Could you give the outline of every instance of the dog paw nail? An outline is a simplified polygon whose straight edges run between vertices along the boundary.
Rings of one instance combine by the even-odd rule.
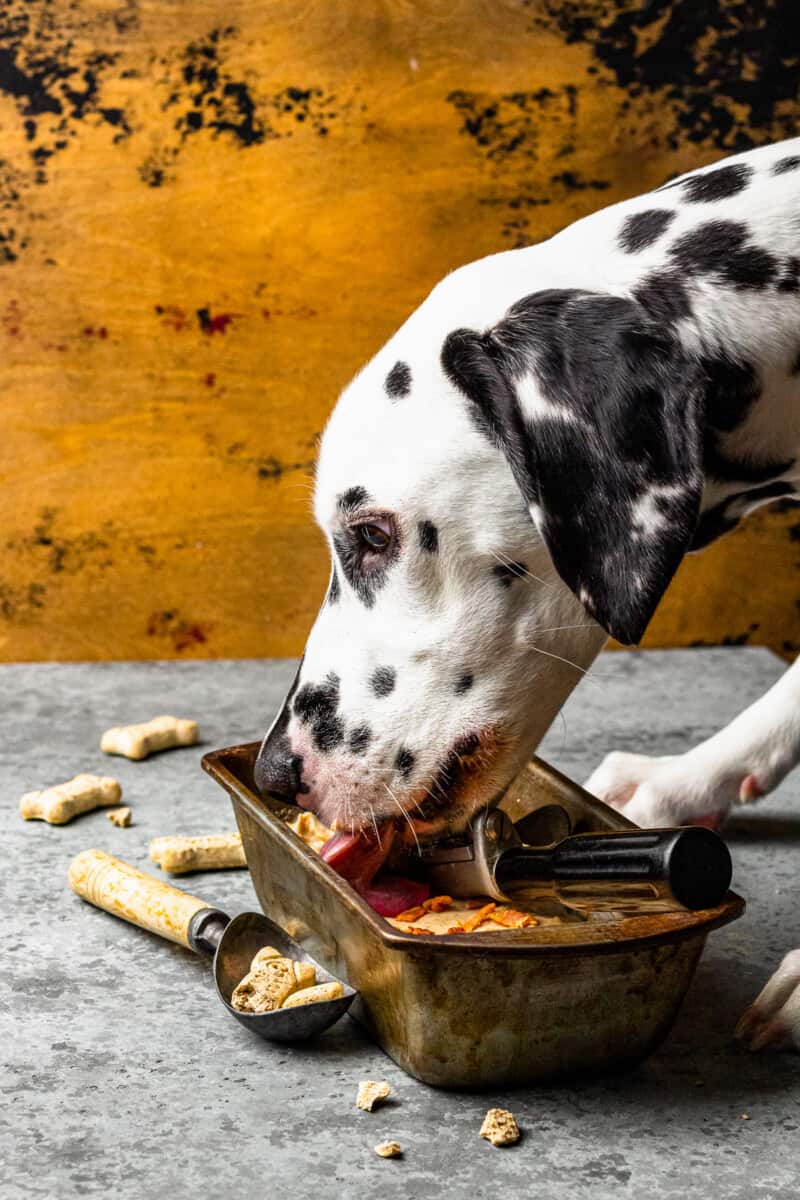
[[[758,782],[757,778],[754,774],[750,774],[745,777],[740,786],[739,795],[740,802],[744,804],[751,802],[759,798],[764,794]]]

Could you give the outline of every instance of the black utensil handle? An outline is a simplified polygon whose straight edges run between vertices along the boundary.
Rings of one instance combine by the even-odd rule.
[[[499,858],[495,867],[495,879],[501,889],[515,881],[630,882],[649,881],[666,883],[679,903],[690,909],[710,908],[719,903],[727,892],[732,876],[732,862],[727,846],[717,834],[703,827],[688,826],[676,829],[640,830],[574,835],[547,849],[520,847],[507,850]]]

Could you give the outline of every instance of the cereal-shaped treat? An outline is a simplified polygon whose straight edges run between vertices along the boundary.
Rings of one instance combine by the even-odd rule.
[[[316,973],[313,965],[284,958],[278,958],[267,962],[245,976],[233,991],[231,1001],[233,1007],[243,1012],[260,1013],[273,1011],[281,1007],[286,999],[295,991],[312,986],[316,981]]]
[[[520,1132],[514,1117],[510,1111],[498,1108],[488,1109],[480,1130],[480,1136],[489,1140],[492,1145],[497,1147],[515,1144],[520,1139]]]
[[[129,827],[132,822],[131,808],[127,806],[122,806],[110,809],[106,814],[107,819],[113,824],[118,827]]]
[[[338,981],[332,981],[299,990],[291,994],[282,1004],[282,1008],[286,1009],[312,1003],[326,1002],[341,998],[344,994],[343,985]]]

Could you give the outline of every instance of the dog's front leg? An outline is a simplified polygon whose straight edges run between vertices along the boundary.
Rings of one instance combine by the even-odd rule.
[[[800,760],[800,658],[769,691],[720,732],[683,755],[658,758],[622,753],[610,753],[586,783],[586,788],[645,827],[702,822],[718,826],[733,806],[750,802],[770,792]],[[735,1034],[752,1048],[800,1049],[800,948],[786,955],[777,970],[739,1022]]]
[[[753,1050],[767,1048],[800,1050],[800,948],[787,954],[776,971],[740,1020],[736,1028],[736,1037],[743,1041]]]
[[[656,758],[619,752],[609,754],[584,785],[588,790],[644,827],[703,822],[718,826],[732,807],[750,802],[772,791],[800,760],[800,662],[799,658],[768,692],[714,736],[682,755]]]

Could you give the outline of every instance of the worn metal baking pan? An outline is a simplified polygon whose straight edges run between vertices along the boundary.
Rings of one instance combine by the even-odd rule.
[[[257,896],[265,912],[305,946],[311,955],[360,992],[350,1011],[401,1068],[430,1085],[460,1087],[516,1084],[630,1064],[650,1054],[666,1035],[676,1015],[710,931],[741,916],[745,902],[731,891],[718,907],[694,913],[665,904],[657,895],[621,898],[616,911],[609,911],[608,899],[576,923],[494,932],[420,938],[397,929],[379,915],[285,825],[286,803],[258,796],[252,775],[258,742],[207,753],[202,766],[230,794]],[[630,827],[630,823],[540,760],[534,760],[502,801],[514,821],[547,804],[557,803],[569,813],[573,831]]]

